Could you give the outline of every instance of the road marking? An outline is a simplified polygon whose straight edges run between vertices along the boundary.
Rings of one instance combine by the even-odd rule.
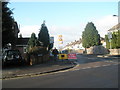
[[[81,70],[79,69],[75,69],[74,71]]]
[[[87,68],[83,68],[81,69],[85,69]]]
[[[88,69],[89,68],[93,68],[91,67],[85,67]]]
[[[13,78],[8,78],[4,79],[4,80],[18,79],[22,78],[35,77],[41,76],[54,74],[62,72],[73,71],[75,71],[85,69],[95,68],[100,67],[108,66],[112,65],[116,65],[120,64],[120,63],[115,63],[117,64],[108,64],[99,66],[89,67],[82,68],[76,69],[78,68],[74,69],[73,68],[71,69],[66,70],[55,72],[50,73],[38,74],[25,76],[22,77],[20,76]],[[75,66],[81,66],[79,64]],[[1,79],[0,77],[0,80],[3,80],[3,79]]]
[[[100,66],[94,66],[93,68],[102,67]]]
[[[101,65],[104,66],[109,66],[113,64],[107,64],[105,65]]]
[[[85,67],[87,68],[82,68],[79,70],[84,69],[89,69],[93,67]]]

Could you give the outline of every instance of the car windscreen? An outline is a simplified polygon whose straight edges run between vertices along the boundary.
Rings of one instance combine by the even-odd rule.
[[[19,55],[19,52],[14,50],[10,51],[8,51],[8,56],[15,55]]]

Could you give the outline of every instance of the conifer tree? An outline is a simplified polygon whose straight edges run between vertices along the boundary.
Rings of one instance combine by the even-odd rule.
[[[7,6],[9,2],[2,2],[2,45],[4,48],[4,45],[9,43],[14,44],[15,42],[15,38],[13,30],[14,19],[12,15],[13,13],[11,9]]]
[[[95,46],[100,45],[100,35],[99,35],[97,30],[96,29],[96,28],[92,22],[91,22],[87,24],[84,31],[83,30],[82,37],[82,41],[83,47],[88,48],[92,46]]]
[[[38,40],[43,43],[43,47],[49,47],[50,42],[50,38],[49,35],[48,30],[45,24],[45,20],[41,26],[40,32],[39,32],[38,36]]]

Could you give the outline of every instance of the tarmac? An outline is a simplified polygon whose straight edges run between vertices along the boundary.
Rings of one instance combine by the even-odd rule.
[[[16,78],[21,77],[30,76],[43,74],[55,72],[64,70],[72,68],[76,66],[76,63],[73,62],[76,60],[59,60],[55,61],[51,60],[52,61],[45,62],[41,64],[38,64],[30,66],[26,65],[28,66],[23,65],[25,66],[13,66],[9,67],[11,66],[2,69],[2,78],[0,78],[0,79],[4,79],[2,80],[7,79]]]

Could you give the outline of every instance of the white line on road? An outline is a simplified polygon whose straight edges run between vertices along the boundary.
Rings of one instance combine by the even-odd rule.
[[[85,68],[80,68],[83,69],[89,69],[93,67],[87,67]]]
[[[93,68],[102,67],[100,66],[94,66]]]
[[[106,65],[101,65],[104,66],[110,66],[112,64],[108,64]]]

